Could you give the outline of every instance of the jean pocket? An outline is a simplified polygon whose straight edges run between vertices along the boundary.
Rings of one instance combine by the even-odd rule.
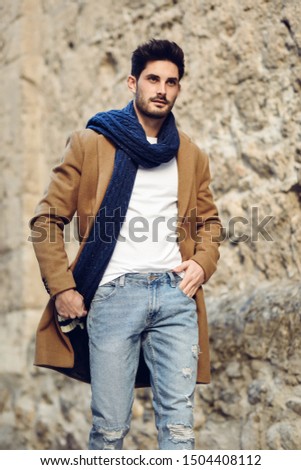
[[[195,303],[195,299],[194,297],[190,297],[186,294],[184,292],[179,286],[178,284],[177,287],[177,291],[179,291],[182,296],[187,300],[191,301],[191,302]]]
[[[183,279],[184,278],[177,273],[173,273],[175,277],[176,281],[176,285],[177,291],[179,291],[183,297],[195,303],[195,299],[194,297],[190,297],[184,293],[182,289],[179,286]]]
[[[96,292],[92,301],[92,305],[93,304],[104,301],[110,298],[115,294],[117,287],[116,282],[112,281],[98,287],[97,291]]]

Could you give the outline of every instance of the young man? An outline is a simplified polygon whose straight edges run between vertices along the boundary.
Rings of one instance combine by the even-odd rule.
[[[99,113],[89,121],[85,130],[73,133],[68,143],[62,163],[53,170],[51,183],[32,220],[34,246],[45,285],[51,297],[40,323],[37,335],[36,364],[53,368],[79,379],[89,381],[88,366],[91,374],[93,423],[89,444],[89,449],[121,449],[124,437],[129,429],[135,386],[151,386],[160,449],[194,449],[193,416],[193,398],[196,383],[208,383],[210,379],[207,324],[202,287],[216,269],[220,223],[209,187],[210,179],[208,159],[177,127],[171,111],[180,92],[180,81],[184,73],[184,56],[180,46],[166,40],[152,40],[137,48],[132,55],[132,70],[127,84],[134,98],[124,109]],[[69,268],[63,240],[63,228],[72,218],[76,211],[81,246],[73,264]],[[89,342],[88,360],[85,364],[85,331]]]

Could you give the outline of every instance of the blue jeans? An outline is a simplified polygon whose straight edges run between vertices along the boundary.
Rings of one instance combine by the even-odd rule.
[[[194,448],[193,416],[193,402],[196,379],[198,352],[198,332],[196,306],[195,300],[186,296],[178,286],[182,278],[174,273],[169,273],[128,274],[99,287],[95,294],[87,320],[90,351],[93,425],[90,434],[89,449],[122,449],[123,439],[130,427],[131,413],[134,396],[134,385],[141,347],[150,373],[159,449],[186,449],[190,450]]]

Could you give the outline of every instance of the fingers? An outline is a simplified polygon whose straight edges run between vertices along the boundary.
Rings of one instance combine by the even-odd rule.
[[[204,272],[201,266],[196,263],[194,260],[189,260],[184,262],[180,265],[175,268],[174,271],[177,272],[181,271],[185,271],[185,275],[183,279],[179,285],[179,288],[189,297],[193,297],[202,283],[204,282]]]
[[[185,261],[173,269],[174,272],[181,272],[188,268],[189,264],[189,261]]]
[[[87,311],[85,307],[83,298],[77,291],[73,290],[69,290],[59,294],[56,299],[55,302],[56,309],[60,316],[72,319],[79,318],[83,317],[87,315]]]
[[[193,281],[189,282],[185,284],[184,281],[185,278],[184,278],[179,285],[179,287],[183,292],[183,293],[189,297],[193,297],[195,294],[199,286],[199,284],[197,284]]]

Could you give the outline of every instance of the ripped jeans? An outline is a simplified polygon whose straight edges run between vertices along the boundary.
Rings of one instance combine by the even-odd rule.
[[[89,449],[122,449],[123,439],[129,430],[134,393],[134,385],[141,347],[150,373],[159,449],[177,450],[194,448],[193,413],[193,403],[196,378],[198,351],[198,332],[196,306],[195,300],[186,296],[178,286],[182,279],[176,273],[127,274],[99,287],[94,297],[87,319],[90,352],[93,424],[89,440]]]

